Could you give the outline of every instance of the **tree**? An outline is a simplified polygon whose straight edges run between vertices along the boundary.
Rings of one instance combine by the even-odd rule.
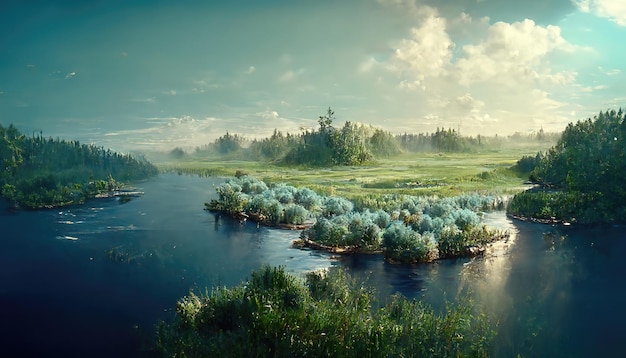
[[[320,116],[318,122],[320,125],[320,133],[324,133],[331,130],[333,128],[332,124],[335,118],[334,115],[334,111],[329,107],[326,114],[322,116]]]
[[[614,221],[626,219],[626,209],[623,204],[626,199],[626,192],[623,173],[626,168],[626,128],[624,112],[620,109],[601,112],[596,117],[568,124],[558,142],[542,156],[539,163],[531,173],[529,177],[561,191],[547,195],[528,192],[517,195],[511,203],[509,212],[521,215],[548,217],[554,216],[563,220],[575,218],[580,222]]]
[[[371,154],[378,156],[384,156],[386,157],[398,154],[400,151],[400,147],[397,141],[392,134],[388,132],[381,129],[376,129],[372,135],[369,140],[369,145],[371,149]]]
[[[240,150],[242,146],[243,138],[237,134],[233,135],[226,131],[226,134],[219,138],[215,141],[215,145],[218,151],[224,154],[234,152]]]

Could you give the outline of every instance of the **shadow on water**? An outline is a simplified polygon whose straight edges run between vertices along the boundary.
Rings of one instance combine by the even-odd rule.
[[[351,256],[335,261],[328,254],[290,248],[299,232],[258,227],[253,223],[241,224],[235,220],[203,211],[203,204],[215,195],[212,186],[218,180],[185,176],[163,175],[138,185],[145,195],[122,205],[113,201],[96,201],[83,206],[60,210],[1,212],[0,289],[0,352],[1,356],[48,356],[52,355],[102,357],[148,356],[147,343],[153,338],[155,321],[172,317],[176,300],[191,290],[203,292],[207,287],[238,284],[262,264],[284,265],[289,272],[300,273],[338,265],[374,287],[381,301],[395,292],[425,301],[438,309],[468,291],[477,306],[497,322],[497,335],[492,352],[495,357],[534,356],[566,357],[577,356],[621,356],[621,336],[626,330],[626,289],[622,282],[626,276],[626,227],[572,228],[509,221],[502,212],[485,216],[486,224],[511,231],[511,239],[491,245],[484,257],[443,261],[420,265],[395,265],[386,263],[380,255]]]

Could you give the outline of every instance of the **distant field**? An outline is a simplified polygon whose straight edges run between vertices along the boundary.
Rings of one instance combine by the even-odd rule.
[[[234,160],[226,160],[219,158],[196,158],[191,155],[179,160],[160,161],[156,163],[160,170],[211,176],[233,176],[238,170],[268,182],[283,182],[296,186],[305,186],[327,195],[338,195],[350,198],[365,195],[395,193],[399,194],[448,196],[468,192],[478,192],[488,194],[512,194],[523,189],[523,181],[527,178],[519,177],[508,168],[524,155],[534,155],[540,150],[546,150],[547,146],[542,147],[525,145],[477,153],[404,153],[396,157],[377,160],[366,165],[355,167],[337,167],[323,168],[289,167],[256,161]]]

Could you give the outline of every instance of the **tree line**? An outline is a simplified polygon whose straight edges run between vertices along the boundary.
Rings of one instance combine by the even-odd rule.
[[[626,207],[623,203],[626,198],[625,180],[623,174],[626,167],[626,116],[623,109],[601,112],[592,118],[568,124],[557,144],[547,151],[532,157],[521,158],[516,165],[518,169],[529,173],[529,180],[541,185],[541,189],[536,189],[516,195],[509,205],[509,213],[528,217],[588,223],[622,221],[626,221]]]
[[[98,146],[82,144],[78,141],[69,141],[44,137],[41,132],[26,137],[11,123],[8,127],[0,126],[0,187],[2,196],[18,205],[30,208],[49,207],[79,203],[102,192],[116,188],[121,184],[117,180],[129,181],[146,178],[157,173],[157,168],[143,158],[115,152]]]
[[[243,135],[226,133],[213,142],[196,148],[192,155],[199,157],[214,155],[230,158],[244,158],[267,161],[288,165],[322,166],[337,165],[360,165],[376,159],[394,156],[402,152],[474,152],[497,148],[507,142],[555,142],[559,134],[545,133],[542,129],[536,133],[524,134],[517,133],[508,137],[462,136],[458,130],[439,128],[433,133],[405,134],[394,135],[382,129],[348,121],[341,127],[335,127],[335,112],[329,107],[327,112],[318,119],[319,128],[313,130],[309,129],[297,134],[284,133],[277,129],[268,138],[248,140]],[[188,154],[181,148],[177,147],[170,152],[171,157],[178,160]]]

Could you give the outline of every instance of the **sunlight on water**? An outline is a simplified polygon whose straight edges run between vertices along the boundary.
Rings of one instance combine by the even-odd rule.
[[[489,213],[484,215],[483,222],[487,226],[508,232],[510,236],[503,240],[490,244],[485,251],[484,255],[475,258],[464,264],[460,276],[459,294],[464,289],[468,289],[479,297],[479,301],[495,312],[502,312],[510,306],[511,300],[507,292],[506,285],[508,281],[511,268],[511,250],[515,246],[518,234],[518,231],[513,222],[501,212]]]

